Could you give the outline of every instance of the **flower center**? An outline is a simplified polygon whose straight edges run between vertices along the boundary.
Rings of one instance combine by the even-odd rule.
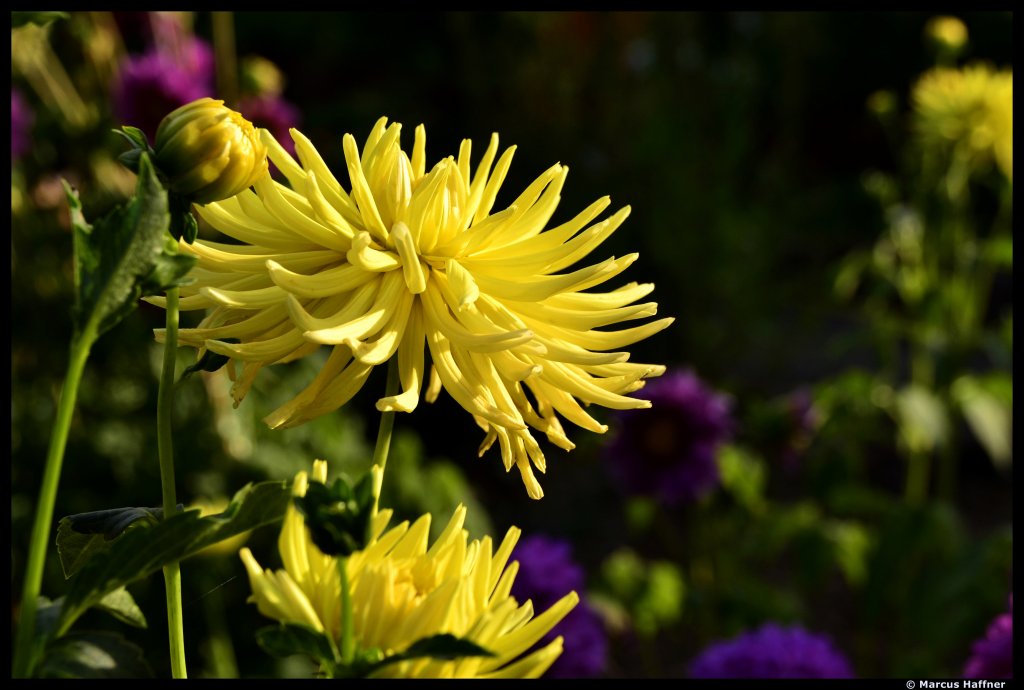
[[[412,294],[419,294],[426,290],[426,273],[420,261],[419,253],[411,233],[405,223],[399,221],[392,226],[389,239],[393,244],[401,260],[404,279],[409,289]]]

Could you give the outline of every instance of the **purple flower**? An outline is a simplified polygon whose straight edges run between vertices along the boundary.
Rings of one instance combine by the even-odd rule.
[[[989,626],[984,637],[976,641],[972,647],[972,654],[965,666],[963,674],[968,678],[1012,679],[1013,633],[1012,606],[1012,594],[1008,612],[998,615]]]
[[[755,631],[743,634],[730,640],[715,643],[706,648],[691,664],[689,674],[691,678],[786,678],[852,678],[853,674],[848,661],[832,644],[827,637],[811,633],[797,626],[786,628],[769,622]]]
[[[180,50],[152,50],[142,55],[129,57],[122,65],[120,74],[112,90],[114,114],[121,123],[141,128],[152,141],[161,120],[174,109],[202,97],[213,95],[213,50],[206,42],[193,36],[176,43]]]
[[[719,483],[719,474],[716,458],[716,448],[730,436],[732,428],[729,399],[707,387],[692,371],[682,370],[669,373],[649,383],[641,393],[652,402],[652,409],[624,411],[617,416],[617,435],[605,448],[605,456],[615,483],[629,493],[655,496],[668,504],[692,501],[706,494]]]
[[[296,106],[276,96],[247,97],[239,101],[237,110],[257,127],[267,129],[282,146],[291,154],[295,154],[294,143],[289,132],[290,128],[298,127],[301,122],[301,114]]]
[[[11,153],[12,163],[23,157],[31,149],[31,131],[34,115],[31,109],[19,91],[12,88],[11,93]]]
[[[565,541],[538,535],[521,540],[511,556],[520,566],[511,592],[518,601],[532,600],[535,610],[544,610],[574,589],[583,598],[585,572],[572,558],[571,545]],[[582,600],[568,615],[543,638],[540,644],[545,644],[559,636],[563,636],[563,652],[545,675],[552,678],[570,678],[593,677],[600,675],[605,669],[607,653],[607,639],[602,619]]]

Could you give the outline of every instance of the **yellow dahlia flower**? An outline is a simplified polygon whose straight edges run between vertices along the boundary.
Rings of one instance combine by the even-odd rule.
[[[915,86],[912,95],[916,128],[924,144],[938,146],[950,144],[980,165],[993,159],[1012,181],[1012,71],[1006,70],[997,72],[987,65],[979,64],[959,69],[937,68],[925,73]]]
[[[351,589],[355,638],[359,649],[380,649],[386,654],[402,652],[418,639],[444,633],[466,638],[496,654],[492,657],[468,657],[449,661],[424,658],[395,663],[379,670],[378,675],[404,677],[539,677],[562,653],[562,638],[523,656],[575,606],[579,597],[573,591],[537,617],[529,600],[521,605],[509,595],[519,564],[507,562],[521,532],[513,526],[495,551],[490,537],[470,542],[462,525],[467,511],[461,504],[438,539],[428,549],[429,513],[410,525],[406,522],[384,531],[393,511],[384,510],[374,516],[368,546],[348,557],[346,567]],[[263,570],[247,547],[240,551],[253,591],[251,598],[262,614],[282,622],[300,624],[330,636],[340,647],[341,625],[341,588],[336,559],[321,553],[312,541],[301,514],[293,505],[288,508],[278,543],[285,570]],[[311,478],[326,483],[327,467],[324,461],[315,461]],[[294,480],[293,494],[305,495],[308,475],[301,471]]]
[[[162,120],[157,131],[154,149],[157,166],[168,178],[169,186],[174,192],[186,196],[195,203],[202,204],[228,198],[251,186],[257,178],[267,173],[268,167],[265,148],[251,123],[239,113],[226,107],[223,101],[209,98],[201,98],[174,110]]]
[[[337,409],[359,390],[373,367],[396,356],[402,391],[377,401],[378,410],[411,412],[417,405],[426,376],[424,345],[433,363],[424,397],[431,402],[443,386],[486,432],[481,454],[497,439],[506,471],[516,465],[532,498],[544,495],[530,465],[544,472],[545,459],[530,426],[565,450],[574,448],[555,413],[588,430],[603,434],[608,428],[589,415],[580,403],[619,409],[650,407],[649,402],[625,395],[644,386],[643,378],[663,374],[664,366],[628,362],[629,352],[617,351],[670,325],[670,318],[612,332],[598,328],[656,314],[656,303],[633,304],[652,291],[654,285],[630,283],[610,292],[586,292],[623,272],[637,257],[635,253],[559,274],[584,258],[625,221],[629,207],[591,225],[611,201],[604,196],[567,222],[546,231],[568,171],[558,163],[543,173],[506,209],[491,213],[515,147],[498,156],[497,134],[472,173],[470,140],[463,140],[457,157],[446,157],[427,171],[424,127],[417,127],[411,158],[400,146],[401,125],[379,119],[360,152],[353,136],[345,134],[343,144],[351,190],[346,192],[306,137],[292,129],[298,163],[264,130],[260,131],[271,159],[289,180],[290,188],[264,176],[234,198],[199,208],[200,215],[217,229],[244,244],[198,241],[180,250],[198,257],[194,284],[182,288],[181,309],[213,309],[197,328],[180,330],[180,341],[243,362],[232,392],[238,404],[263,366],[305,357],[324,345],[332,347],[330,357],[310,386],[264,419],[272,427],[290,427]]]

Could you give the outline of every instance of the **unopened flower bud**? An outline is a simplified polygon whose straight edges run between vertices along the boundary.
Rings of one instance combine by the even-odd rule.
[[[251,185],[268,170],[266,150],[252,124],[239,113],[224,106],[223,101],[209,98],[201,98],[177,109],[165,117],[158,128],[154,150],[158,167],[167,177],[171,190],[195,203],[204,204],[233,197]]]
[[[249,56],[242,59],[240,67],[243,90],[257,96],[269,96],[273,97],[280,96],[283,91],[285,83],[285,77],[277,66],[269,60],[260,56]]]
[[[866,106],[869,112],[880,119],[887,119],[896,113],[898,104],[896,95],[891,90],[880,90],[871,94],[867,100]]]

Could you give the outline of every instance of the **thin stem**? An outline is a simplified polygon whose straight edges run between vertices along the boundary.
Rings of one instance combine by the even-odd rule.
[[[378,510],[384,472],[389,452],[395,413],[391,411],[382,412],[372,463],[380,467],[380,471],[376,475],[373,488],[373,507],[372,514],[376,515]],[[396,395],[398,391],[399,380],[397,362],[397,357],[392,357],[389,363],[384,397],[390,397]]]
[[[45,466],[29,548],[26,573],[22,593],[20,621],[16,638],[15,653],[12,672],[14,677],[27,677],[31,670],[37,605],[50,535],[56,496],[65,448],[70,428],[79,385],[91,347],[96,338],[96,326],[91,321],[80,335],[72,341],[68,368],[59,401]]]
[[[350,665],[355,655],[355,641],[353,616],[350,585],[347,572],[347,557],[338,557],[337,564],[341,587],[341,660],[343,665]]]
[[[177,512],[171,427],[171,415],[173,399],[179,314],[178,309],[178,288],[170,288],[166,294],[166,333],[162,372],[159,387],[157,414],[158,452],[159,457],[164,517],[168,518]],[[187,678],[185,659],[180,568],[176,560],[163,568],[165,582],[171,667],[173,678]]]
[[[931,459],[928,453],[920,451],[911,451],[908,457],[908,466],[905,491],[905,501],[911,505],[923,505],[927,497],[930,471]]]
[[[233,107],[237,106],[238,91],[236,51],[232,12],[223,11],[211,12],[212,26],[216,63],[216,78],[218,93],[228,106]]]

